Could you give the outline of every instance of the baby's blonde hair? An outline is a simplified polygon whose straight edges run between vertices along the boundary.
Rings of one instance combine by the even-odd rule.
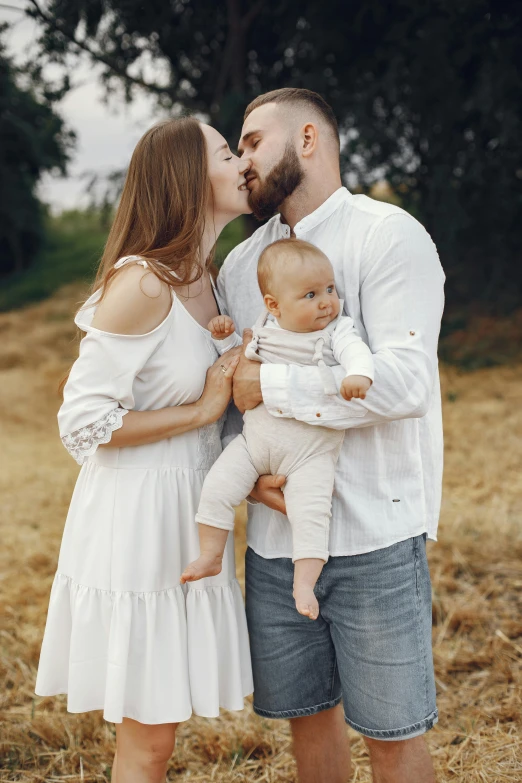
[[[284,265],[291,261],[299,260],[300,261],[325,260],[329,262],[328,258],[319,248],[312,244],[303,240],[296,238],[284,238],[273,242],[264,249],[259,258],[257,271],[259,287],[263,296],[270,293],[270,288],[273,284],[273,279],[274,273],[279,265]]]

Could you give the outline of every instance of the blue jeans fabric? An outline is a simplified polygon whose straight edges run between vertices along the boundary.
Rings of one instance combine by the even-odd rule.
[[[319,619],[312,621],[297,613],[292,593],[294,568],[289,558],[264,559],[248,548],[246,556],[246,605],[254,678],[254,711],[267,718],[290,718],[315,714],[343,702],[346,722],[364,736],[382,740],[410,739],[429,730],[437,721],[431,639],[431,589],[424,534],[382,549],[360,555],[329,558],[314,589],[321,609]]]

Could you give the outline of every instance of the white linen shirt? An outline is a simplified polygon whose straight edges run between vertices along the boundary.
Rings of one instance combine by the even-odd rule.
[[[330,367],[334,365],[342,365],[346,376],[355,375],[364,376],[374,381],[373,357],[368,347],[357,334],[353,320],[341,312],[325,329],[308,332],[296,332],[282,328],[278,321],[264,311],[253,326],[253,339],[246,347],[244,353],[247,358],[264,363],[310,365]],[[212,339],[220,355],[243,344],[243,340],[236,331],[224,339]],[[324,386],[328,393],[337,394],[339,389],[335,378],[328,369]],[[344,304],[341,299],[339,303],[341,309]]]
[[[319,247],[329,258],[334,268],[337,291],[344,302],[344,308],[374,356],[375,379],[364,400],[345,401],[342,397],[325,395],[318,368],[264,363],[261,367],[261,386],[264,403],[272,416],[294,418],[315,425],[347,430],[336,471],[329,548],[331,556],[353,555],[380,549],[423,533],[436,540],[441,494],[442,470],[442,424],[437,345],[444,300],[444,276],[433,241],[423,227],[403,209],[340,188],[312,213],[303,218],[294,228],[294,235]],[[239,332],[251,326],[252,314],[264,306],[257,282],[257,264],[260,253],[271,241],[290,236],[290,228],[276,215],[230,253],[218,277],[218,292],[224,311],[232,317]],[[248,545],[264,558],[292,557],[291,528],[285,516],[260,504],[249,506]],[[346,371],[341,367],[333,367],[339,386]]]

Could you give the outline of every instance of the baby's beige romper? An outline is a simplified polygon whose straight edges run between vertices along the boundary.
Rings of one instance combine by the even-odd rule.
[[[263,403],[245,413],[243,433],[235,438],[225,449],[211,468],[204,482],[196,519],[198,523],[229,530],[234,527],[234,509],[249,495],[261,474],[281,474],[287,477],[283,488],[288,518],[292,527],[293,547],[293,561],[306,558],[328,559],[329,522],[336,464],[344,437],[345,432],[311,425],[294,419],[273,417]],[[318,364],[327,393],[335,395],[338,391],[330,366],[339,364],[331,349],[331,335],[341,320],[352,320],[340,314],[326,329],[309,333],[298,333],[285,330],[267,320],[268,313],[264,312],[253,327],[253,339],[244,352],[248,358],[263,362],[306,365]],[[353,336],[360,352],[362,343],[365,360],[370,351],[355,332]]]

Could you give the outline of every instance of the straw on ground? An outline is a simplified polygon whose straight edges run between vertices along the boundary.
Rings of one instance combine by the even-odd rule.
[[[445,491],[439,544],[431,545],[429,553],[434,592],[433,634],[440,722],[427,737],[440,781],[465,783],[497,783],[522,780],[522,744],[520,726],[522,711],[522,537],[520,526],[522,507],[522,365],[463,374],[445,367],[442,372],[446,439]],[[77,468],[60,444],[54,417],[59,403],[56,385],[78,350],[70,315],[83,292],[75,286],[62,289],[53,299],[28,309],[0,315],[0,427],[2,432],[0,584],[1,606],[0,667],[4,684],[0,692],[1,750],[0,781],[109,781],[114,744],[114,727],[104,722],[100,713],[68,715],[63,697],[38,699],[32,694],[50,587],[57,561],[60,538]],[[193,719],[180,727],[176,754],[169,769],[169,781],[289,783],[296,780],[287,723],[256,718],[249,703],[244,713],[224,713],[220,720]],[[355,782],[370,783],[369,762],[361,739],[352,731]],[[238,564],[244,549],[244,515],[240,512],[237,538]]]

